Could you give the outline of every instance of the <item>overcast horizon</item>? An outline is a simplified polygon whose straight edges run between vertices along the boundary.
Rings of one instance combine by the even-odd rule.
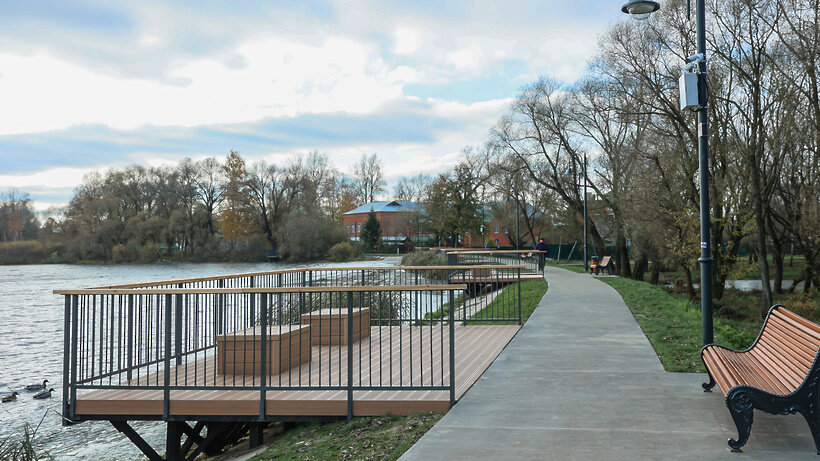
[[[0,117],[0,192],[13,188],[30,195],[38,210],[66,203],[87,172],[137,164],[147,166],[175,163],[184,158],[224,157],[234,149],[249,162],[261,160],[282,164],[297,154],[317,150],[346,173],[362,153],[377,153],[385,165],[385,175],[391,186],[399,176],[441,172],[455,164],[463,147],[480,145],[521,87],[545,75],[570,83],[580,77],[595,51],[598,35],[623,16],[614,2],[574,1],[450,2],[318,1],[297,2],[242,2],[241,6],[216,2],[138,2],[131,4],[97,1],[0,3],[0,98],[5,109]]]

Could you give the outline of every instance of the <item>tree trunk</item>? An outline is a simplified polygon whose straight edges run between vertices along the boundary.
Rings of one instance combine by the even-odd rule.
[[[775,269],[775,274],[773,292],[777,294],[782,294],[783,290],[782,285],[783,281],[784,259],[784,255],[782,250],[782,246],[777,244],[773,246],[772,256]]]
[[[687,265],[684,269],[686,280],[686,292],[690,299],[694,299],[697,298],[697,294],[694,289],[691,270]]]
[[[628,253],[627,243],[626,239],[623,235],[619,234],[616,240],[616,252],[615,256],[616,262],[616,268],[620,277],[631,277],[632,273]]]
[[[632,277],[634,280],[643,281],[645,276],[646,271],[648,267],[648,259],[646,255],[641,255],[635,264],[635,270],[633,273]]]
[[[650,283],[654,285],[658,285],[659,281],[660,267],[660,265],[657,259],[653,258],[653,262],[650,275]]]

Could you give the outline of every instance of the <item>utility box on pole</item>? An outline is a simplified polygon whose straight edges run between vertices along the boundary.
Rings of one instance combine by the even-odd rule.
[[[690,109],[698,109],[700,106],[698,91],[698,74],[694,72],[683,72],[680,77],[679,81],[680,101],[680,106],[681,110]]]

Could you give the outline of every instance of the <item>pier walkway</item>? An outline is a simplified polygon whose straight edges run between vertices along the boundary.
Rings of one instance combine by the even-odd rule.
[[[726,460],[817,459],[809,429],[801,415],[775,416],[756,411],[751,436],[742,453],[730,453],[726,439],[738,436],[720,392],[703,393],[700,384],[706,381],[706,374],[666,373],[653,349],[616,290],[591,276],[548,267],[545,274],[550,289],[526,324],[485,373],[450,412],[400,459],[405,461],[443,459],[450,461],[486,459],[523,460],[652,460],[687,459]]]

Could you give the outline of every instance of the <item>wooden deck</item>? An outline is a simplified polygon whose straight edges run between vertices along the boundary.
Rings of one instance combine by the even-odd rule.
[[[354,344],[354,386],[403,385],[445,385],[449,383],[449,361],[441,359],[449,347],[449,329],[437,327],[373,327],[370,336]],[[521,327],[517,325],[455,326],[455,341],[456,399],[460,399],[495,359]],[[170,395],[170,414],[195,417],[220,416],[259,416],[260,390],[206,390],[171,390]],[[128,415],[132,419],[155,417],[163,414],[163,390],[94,390],[77,396],[76,412],[77,418]],[[359,416],[376,416],[389,412],[395,414],[429,411],[444,413],[449,409],[449,391],[432,391],[379,390],[375,391],[354,391],[353,414]],[[266,394],[266,413],[269,417],[282,416],[347,416],[347,390],[283,390],[269,389]],[[347,346],[312,346],[312,361],[268,378],[269,386],[333,386],[347,384]],[[261,379],[251,371],[235,376],[216,374],[216,356],[210,356],[171,369],[171,384],[194,386],[246,386],[259,385]],[[161,372],[132,380],[133,385],[164,383]]]

